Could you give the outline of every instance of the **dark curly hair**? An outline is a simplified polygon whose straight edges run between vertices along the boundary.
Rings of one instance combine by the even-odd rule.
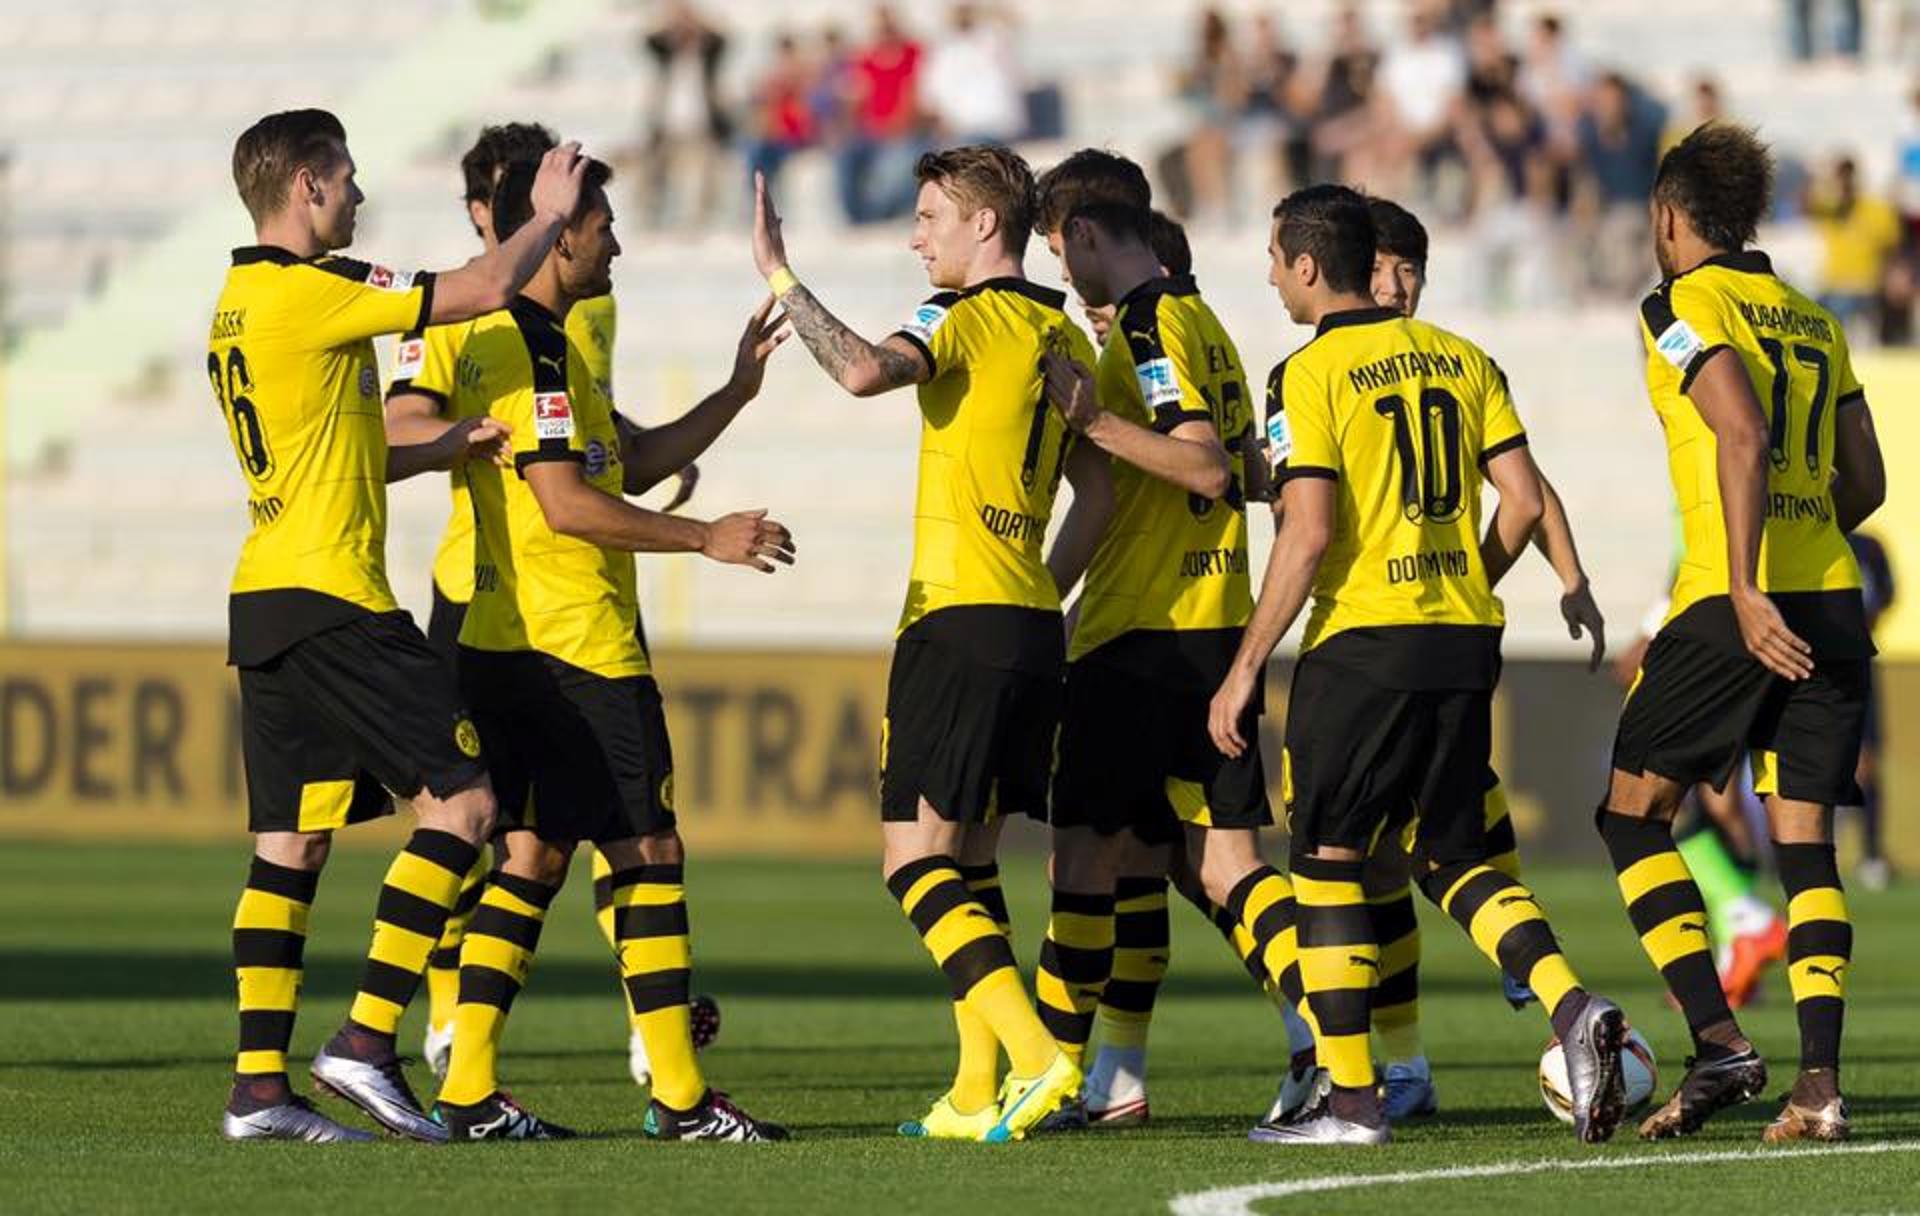
[[[1717,249],[1731,251],[1742,249],[1754,239],[1759,222],[1771,206],[1774,172],[1771,153],[1752,128],[1716,121],[1701,125],[1665,154],[1658,168],[1653,193],[1655,200],[1674,207],[1684,214],[1700,238]]]

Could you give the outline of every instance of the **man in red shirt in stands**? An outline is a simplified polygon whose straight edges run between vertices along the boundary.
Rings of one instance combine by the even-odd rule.
[[[852,131],[836,154],[836,173],[842,206],[848,222],[855,224],[882,222],[908,213],[918,190],[911,168],[921,151],[921,117],[916,87],[924,56],[921,44],[907,35],[890,6],[876,7],[874,40],[856,55],[850,72]]]

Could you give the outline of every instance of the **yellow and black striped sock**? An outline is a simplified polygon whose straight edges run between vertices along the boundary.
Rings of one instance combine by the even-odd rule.
[[[1484,805],[1485,846],[1488,854],[1483,863],[1517,881],[1521,879],[1516,832],[1502,786],[1496,785],[1485,794]]]
[[[361,984],[348,1016],[352,1022],[379,1035],[392,1036],[413,996],[458,897],[463,880],[478,858],[478,847],[454,835],[434,829],[418,828],[387,871],[377,905],[374,931]]]
[[[1170,921],[1168,907],[1168,882],[1165,877],[1129,876],[1118,879],[1115,892],[1114,949],[1111,976],[1100,997],[1097,1019],[1101,1044],[1119,1048],[1145,1048],[1157,993],[1168,970],[1170,958]]]
[[[1380,978],[1373,994],[1370,1014],[1372,1031],[1379,1043],[1381,1058],[1390,1063],[1407,1062],[1423,1054],[1419,1030],[1419,993],[1420,929],[1410,884],[1389,895],[1369,899],[1368,907],[1379,948]]]
[[[1801,1069],[1838,1069],[1845,1008],[1845,982],[1850,966],[1853,932],[1832,844],[1784,844],[1776,841],[1773,845],[1775,860],[1788,901],[1788,971],[1801,1037]]]
[[[1198,912],[1211,923],[1252,979],[1264,989],[1269,988],[1269,981],[1264,964],[1258,956],[1254,937],[1241,923],[1231,908],[1213,904],[1202,891],[1183,884],[1179,888],[1181,893]]]
[[[1095,1012],[1112,971],[1115,942],[1115,895],[1111,892],[1074,892],[1055,889],[1052,897],[1050,918],[1036,974],[1035,994],[1041,1019],[1059,1045],[1076,1062],[1082,1059],[1092,1032]]]
[[[1006,1053],[1014,1076],[1034,1077],[1051,1065],[1059,1050],[1035,1010],[1016,969],[1010,944],[990,915],[969,892],[952,857],[933,855],[905,864],[888,876],[886,883],[948,979],[954,1000],[965,1004],[990,1027]]]
[[[1422,888],[1429,898],[1466,931],[1480,951],[1514,979],[1529,986],[1535,993],[1551,1018],[1569,995],[1583,994],[1579,980],[1561,951],[1539,902],[1525,886],[1486,864],[1460,864],[1441,866],[1423,879]]]
[[[310,911],[320,873],[284,867],[255,856],[235,913],[231,938],[237,984],[239,1032],[235,1071],[239,1079],[285,1080],[286,1057],[296,1015],[303,974],[303,957]]]
[[[452,1025],[458,1001],[460,947],[468,923],[478,903],[490,865],[489,851],[482,849],[464,878],[452,909],[429,960],[426,978],[429,1002],[428,1021],[434,1028]]]
[[[1346,1090],[1371,1090],[1376,1078],[1369,1048],[1369,1006],[1379,971],[1379,951],[1361,882],[1363,863],[1299,856],[1292,863],[1291,883],[1298,902],[1298,947],[1300,971],[1317,1030],[1318,1063],[1329,1071],[1332,1084]]]
[[[495,870],[489,877],[462,944],[460,997],[455,1018],[455,1037],[449,1066],[439,1099],[457,1105],[473,1105],[486,1099],[498,1088],[496,1067],[499,1043],[510,1009],[530,970],[547,911],[558,889],[536,881]]]
[[[1624,815],[1602,809],[1597,817],[1600,834],[1607,847],[1632,924],[1649,958],[1661,973],[1687,1022],[1698,1054],[1711,1058],[1724,1054],[1725,1047],[1702,1038],[1703,1032],[1734,1023],[1715,968],[1705,906],[1696,883],[1674,845],[1670,824],[1656,819]]]
[[[673,864],[637,866],[611,875],[610,894],[620,965],[635,1029],[642,1035],[652,1070],[651,1096],[670,1108],[684,1111],[697,1106],[707,1093],[706,1080],[696,1060],[692,1038],[690,1000],[691,950],[684,884],[684,866]]]
[[[968,1114],[977,1112],[997,1100],[1001,1047],[990,1026],[963,1001],[954,1001],[953,1009],[959,1046],[955,1075],[948,1097],[956,1110]],[[961,865],[958,870],[968,890],[992,919],[1011,949],[1011,919],[996,861],[978,865]]]
[[[1251,974],[1277,1005],[1291,1005],[1312,1023],[1301,967],[1297,931],[1298,906],[1292,881],[1269,866],[1261,865],[1241,880],[1229,894],[1225,912],[1235,920],[1235,933],[1227,938]]]

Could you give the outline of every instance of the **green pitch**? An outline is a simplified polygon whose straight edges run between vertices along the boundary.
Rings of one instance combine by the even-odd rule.
[[[216,1136],[234,1036],[226,926],[245,865],[245,846],[125,848],[8,843],[0,850],[0,1207],[11,1213],[157,1210],[255,1212],[593,1210],[658,1212],[1166,1212],[1174,1195],[1288,1179],[1608,1157],[1649,1161],[1696,1152],[1754,1152],[1772,1101],[1741,1107],[1683,1146],[1580,1148],[1543,1110],[1532,1081],[1545,1020],[1506,1010],[1494,975],[1453,929],[1422,907],[1427,936],[1425,1022],[1444,1114],[1405,1131],[1387,1150],[1280,1150],[1246,1144],[1243,1133],[1269,1102],[1285,1048],[1278,1021],[1207,926],[1175,900],[1175,961],[1154,1028],[1151,1128],[997,1147],[900,1141],[891,1129],[944,1088],[952,1032],[941,982],[869,865],[709,862],[689,867],[698,990],[717,995],[725,1013],[720,1043],[705,1056],[711,1077],[754,1111],[792,1124],[799,1140],[780,1146],[658,1145],[641,1138],[642,1099],[626,1075],[624,1019],[606,949],[592,929],[584,866],[550,918],[542,952],[507,1035],[502,1071],[534,1111],[592,1134],[580,1143],[439,1148],[391,1142],[368,1146],[227,1145]],[[1919,1202],[1920,1066],[1920,886],[1852,896],[1858,939],[1847,1040],[1858,1144],[1892,1144],[1896,1151],[1414,1182],[1259,1201],[1255,1211],[1359,1212],[1406,1204],[1423,1213],[1511,1208],[1639,1212],[1912,1210]],[[1597,869],[1530,874],[1585,978],[1623,1003],[1659,1053],[1664,1089],[1676,1078],[1685,1042],[1625,924],[1610,876]],[[321,886],[295,1054],[308,1057],[347,1008],[386,856],[343,849]],[[1776,994],[1745,1018],[1784,1088],[1795,1065],[1793,1019],[1781,977]],[[1031,967],[1045,914],[1040,866],[1028,858],[1007,867],[1022,962]],[[403,1033],[417,1051],[420,1012]],[[419,1066],[415,1086],[430,1095],[433,1079]]]

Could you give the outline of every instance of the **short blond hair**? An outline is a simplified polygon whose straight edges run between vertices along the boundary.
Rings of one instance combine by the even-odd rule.
[[[935,183],[966,211],[993,210],[999,222],[1001,235],[1008,252],[1016,257],[1023,256],[1033,228],[1036,199],[1034,174],[1026,161],[1010,149],[996,145],[977,144],[961,146],[924,154],[916,164],[916,178],[920,184]]]
[[[294,172],[304,166],[317,175],[331,170],[345,151],[346,135],[342,123],[330,112],[317,109],[301,109],[277,113],[261,118],[240,135],[233,149],[232,172],[241,201],[257,224],[276,213],[285,205]]]

